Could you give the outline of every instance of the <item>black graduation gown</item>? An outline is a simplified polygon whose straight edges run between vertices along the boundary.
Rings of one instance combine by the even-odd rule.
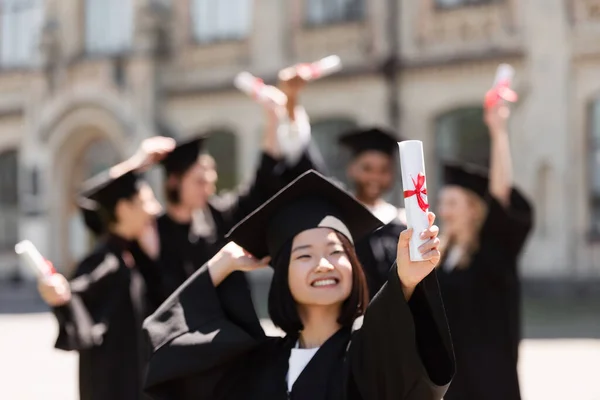
[[[457,374],[446,396],[446,400],[519,400],[520,396],[517,368],[519,342],[521,337],[520,320],[520,287],[517,268],[518,257],[533,223],[532,205],[518,192],[513,189],[509,207],[505,208],[492,196],[487,200],[488,214],[479,234],[479,250],[473,255],[469,266],[465,268],[456,268],[447,273],[441,266],[438,273],[443,298],[453,339],[457,364]]]
[[[386,281],[391,267],[396,261],[398,240],[401,233],[407,227],[397,218],[396,218],[368,236],[356,244],[356,252],[361,264],[373,266],[372,268],[365,268],[365,273],[369,289],[370,298],[373,298]]]
[[[235,272],[215,288],[206,267],[202,267],[143,324],[153,351],[145,386],[148,394],[154,399],[185,400],[268,399],[325,400],[358,399],[398,400],[402,399],[429,400],[442,398],[453,375],[454,365],[449,334],[434,271],[420,284],[409,302],[405,301],[396,269],[392,268],[388,282],[369,305],[361,328],[354,331],[343,327],[320,348],[301,374],[288,395],[286,379],[290,352],[297,339],[297,334],[282,338],[265,336],[253,308],[248,287],[244,285],[243,273]]]
[[[195,234],[190,223],[179,223],[175,221],[166,214],[159,217],[157,223],[160,241],[160,250],[159,263],[163,272],[163,277],[166,290],[169,294],[176,290],[180,285],[219,251],[226,243],[225,236],[235,225],[261,205],[285,186],[306,171],[320,167],[320,163],[314,158],[317,156],[307,150],[295,166],[290,167],[268,155],[263,153],[253,184],[241,186],[235,193],[230,193],[220,196],[214,196],[210,199],[207,207],[215,229],[206,236],[200,236]]]
[[[153,285],[158,284],[156,266],[133,244],[115,236],[109,236],[100,242],[92,254],[80,263],[71,282],[72,300],[65,306],[53,308],[59,323],[59,335],[55,347],[64,350],[74,350],[79,352],[79,382],[80,400],[133,400],[146,398],[142,393],[141,387],[147,359],[147,345],[141,330],[143,319],[149,314],[160,299],[155,297]],[[133,256],[135,267],[127,267],[124,256],[127,252]]]

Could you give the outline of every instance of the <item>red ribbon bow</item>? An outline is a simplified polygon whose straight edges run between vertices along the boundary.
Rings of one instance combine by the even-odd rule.
[[[427,195],[427,190],[424,186],[425,184],[425,176],[421,171],[418,175],[417,180],[411,178],[415,187],[415,190],[410,190],[404,191],[404,198],[408,198],[414,195],[416,196],[419,207],[425,212],[427,212],[429,207],[428,202],[422,197]]]
[[[304,79],[309,80],[318,78],[321,74],[321,69],[314,63],[302,63],[304,64],[299,64],[297,67],[297,71],[300,76]]]
[[[251,96],[255,99],[257,99],[259,98],[259,94],[262,89],[265,85],[263,80],[259,78],[256,78],[253,84],[253,96]]]
[[[487,109],[491,108],[497,105],[502,100],[509,102],[515,102],[519,99],[517,93],[510,88],[510,81],[504,80],[499,82],[491,89],[486,93],[484,101],[484,107]]]

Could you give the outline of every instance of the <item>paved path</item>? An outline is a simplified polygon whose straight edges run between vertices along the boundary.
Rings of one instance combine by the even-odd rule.
[[[56,324],[53,316],[49,313],[29,313],[25,314],[0,314],[0,400],[76,400],[76,360],[75,354],[53,350],[53,342],[56,336]],[[524,400],[563,400],[567,399],[588,400],[600,400],[600,387],[597,383],[600,369],[600,340],[586,339],[526,339],[522,346],[520,366]]]

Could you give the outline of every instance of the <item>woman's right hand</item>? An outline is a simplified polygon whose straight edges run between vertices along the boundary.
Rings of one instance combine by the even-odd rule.
[[[51,307],[58,307],[67,304],[71,298],[71,292],[69,284],[66,278],[62,275],[57,273],[38,281],[38,290],[43,300]]]
[[[270,257],[266,257],[260,260],[257,259],[241,247],[234,242],[230,242],[219,251],[208,263],[208,267],[214,286],[218,286],[229,274],[235,271],[251,271],[266,267],[272,259]]]

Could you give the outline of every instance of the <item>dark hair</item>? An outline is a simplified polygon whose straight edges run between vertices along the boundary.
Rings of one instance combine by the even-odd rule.
[[[100,206],[97,212],[97,216],[92,218],[95,219],[91,221],[89,219],[91,215],[84,216],[86,225],[97,235],[102,234],[102,232],[94,229],[93,230],[89,223],[90,222],[95,225],[99,222],[105,227],[109,228],[115,223],[119,222],[116,213],[116,208],[119,201],[123,200],[127,201],[131,201],[135,196],[139,194],[139,188],[134,192],[129,195],[129,196],[118,199],[115,203],[108,206]]]
[[[182,173],[169,173],[166,180],[164,185],[165,195],[168,203],[173,204],[180,204],[180,193],[181,181]],[[172,179],[176,179],[176,184],[172,184]]]
[[[299,316],[296,303],[290,291],[288,280],[292,241],[289,241],[274,258],[273,262],[274,272],[268,298],[268,308],[270,317],[274,324],[288,334],[296,333],[302,330],[303,326]],[[368,288],[366,278],[353,246],[347,238],[336,231],[337,238],[339,238],[352,266],[352,289],[348,298],[344,301],[338,321],[343,327],[351,327],[355,319],[364,314],[369,301]]]
[[[191,163],[188,167],[181,171],[173,172],[168,172],[164,185],[165,196],[168,203],[177,205],[181,202],[181,198],[180,194],[181,188],[181,178],[197,163]],[[207,167],[215,169],[216,165],[214,158],[207,153],[201,153],[198,158],[198,162],[209,165]],[[176,184],[172,184],[171,182],[172,178],[176,180]]]

